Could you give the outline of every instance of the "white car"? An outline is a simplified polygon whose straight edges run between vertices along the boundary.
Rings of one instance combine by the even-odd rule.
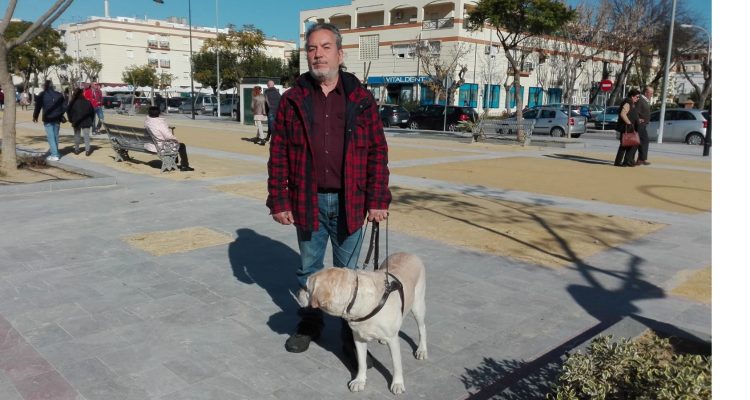
[[[708,124],[701,111],[696,109],[674,108],[665,110],[663,141],[680,142],[695,145],[703,145]],[[656,141],[658,134],[660,111],[655,111],[651,113],[650,121],[647,128],[650,141]]]

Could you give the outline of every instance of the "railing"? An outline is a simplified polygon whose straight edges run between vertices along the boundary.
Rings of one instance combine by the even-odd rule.
[[[160,41],[159,43],[159,47],[162,49],[170,49],[170,42],[168,41]]]
[[[447,18],[428,20],[424,20],[422,24],[422,30],[431,30],[451,28],[454,26],[454,19],[453,17]]]
[[[160,66],[163,68],[170,68],[170,60],[161,60],[160,62]]]
[[[151,48],[158,48],[158,42],[155,40],[148,40],[148,47]]]
[[[159,64],[159,60],[157,59],[149,59],[148,61],[148,65],[154,67],[158,66]]]

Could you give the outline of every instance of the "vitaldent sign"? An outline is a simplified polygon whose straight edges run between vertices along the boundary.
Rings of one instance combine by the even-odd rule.
[[[380,77],[368,77],[367,83],[372,85],[387,84],[409,84],[422,83],[431,79],[425,76],[382,76]]]

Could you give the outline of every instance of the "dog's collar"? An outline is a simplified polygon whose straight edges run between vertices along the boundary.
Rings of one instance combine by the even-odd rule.
[[[385,286],[384,293],[378,305],[367,315],[361,318],[350,320],[352,322],[362,322],[374,316],[383,308],[390,294],[394,291],[398,290],[401,301],[401,311],[403,317],[405,303],[404,298],[403,286],[396,276],[386,271]],[[357,297],[359,282],[358,273],[355,271],[356,282],[352,298],[346,309],[346,314],[350,314]],[[390,276],[392,280],[387,279]]]

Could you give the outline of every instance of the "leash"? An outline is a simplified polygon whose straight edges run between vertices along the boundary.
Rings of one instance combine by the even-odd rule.
[[[392,292],[398,291],[401,301],[401,308],[402,316],[404,313],[405,300],[404,298],[403,285],[397,277],[389,272],[388,267],[388,221],[386,218],[386,256],[385,267],[386,271],[384,281],[385,291],[378,304],[369,314],[364,317],[353,320],[351,322],[359,322],[367,320],[378,313],[384,306],[388,298]],[[380,268],[378,263],[379,255],[379,245],[380,239],[379,222],[373,222],[369,247],[363,268],[366,269],[373,254],[374,266],[374,271]],[[351,300],[345,312],[349,314],[356,300],[359,283],[359,276],[355,270],[356,282],[354,292]],[[363,237],[366,233],[367,226],[365,226]]]

